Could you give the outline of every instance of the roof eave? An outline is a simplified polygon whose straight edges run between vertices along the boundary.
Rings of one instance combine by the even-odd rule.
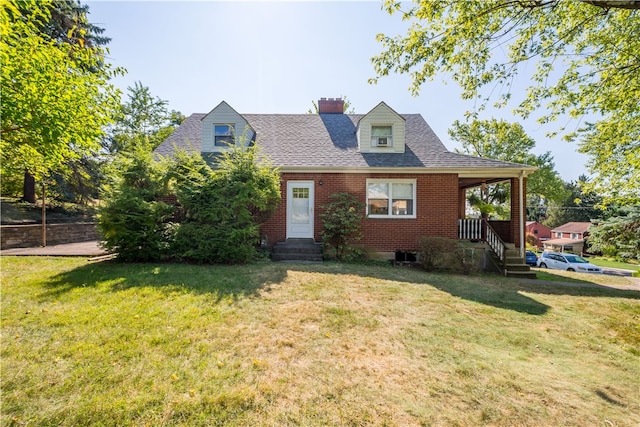
[[[456,174],[461,178],[480,178],[484,177],[503,178],[516,178],[521,176],[525,177],[536,171],[538,168],[529,166],[525,166],[517,168],[470,168],[438,167],[434,168],[426,167],[347,167],[325,166],[278,166],[279,170],[284,173],[355,173],[359,174],[372,173],[416,174]]]

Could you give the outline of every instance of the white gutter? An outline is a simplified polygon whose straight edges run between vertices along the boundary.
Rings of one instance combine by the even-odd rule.
[[[324,167],[304,166],[300,167],[280,166],[276,166],[281,173],[342,173],[365,174],[383,173],[406,174],[456,174],[460,178],[484,178],[488,177],[497,178],[514,178],[521,175],[526,176],[536,171],[538,167],[531,167],[526,169],[520,168],[459,168],[451,167],[447,168],[417,167],[365,167],[361,168],[353,167]]]

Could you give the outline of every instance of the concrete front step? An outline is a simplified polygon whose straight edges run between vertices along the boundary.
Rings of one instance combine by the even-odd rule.
[[[524,265],[526,266],[525,260],[521,258],[507,258],[505,261],[505,266],[516,265]]]
[[[521,262],[519,263],[509,263],[505,265],[505,269],[509,271],[530,271],[530,266]]]
[[[322,262],[322,244],[313,242],[313,239],[289,239],[284,242],[279,242],[274,245],[272,253],[272,261],[305,261]]]
[[[537,276],[535,271],[518,271],[508,270],[507,268],[505,275],[508,277],[514,278],[531,279],[537,279]]]
[[[318,262],[323,262],[322,254],[309,254],[297,253],[299,254],[293,253],[284,254],[278,253],[272,253],[271,260],[275,262],[276,261],[295,261]]]

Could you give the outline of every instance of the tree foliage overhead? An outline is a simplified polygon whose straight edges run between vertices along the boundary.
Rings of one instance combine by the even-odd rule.
[[[77,43],[62,43],[41,31],[51,20],[52,1],[20,1],[11,0],[0,3],[1,38],[0,51],[0,87],[2,94],[1,118],[2,122],[2,173],[22,173],[26,170],[40,179],[51,171],[63,169],[70,160],[79,158],[97,149],[105,126],[111,121],[118,104],[119,93],[109,82],[110,77],[121,71],[104,62],[104,50],[100,47],[82,43],[87,32],[79,26],[72,26],[68,31],[68,38],[75,38]]]
[[[540,168],[527,178],[527,199],[544,199],[548,201],[558,201],[564,198],[565,194],[563,183],[555,169],[552,156],[549,152],[539,155],[532,154],[532,150],[535,146],[535,141],[528,136],[520,124],[516,123],[509,123],[503,120],[492,119],[488,120],[474,120],[470,123],[454,122],[449,132],[452,139],[462,144],[461,152],[475,156],[524,164]],[[508,201],[509,187],[501,184],[487,186],[481,194],[470,193],[471,204],[481,205],[486,211],[492,204],[496,213],[500,213],[499,205]]]
[[[105,29],[88,21],[89,7],[87,4],[83,5],[77,0],[55,0],[44,5],[49,8],[50,19],[44,22],[40,22],[39,28],[42,33],[46,34],[52,39],[60,43],[78,44],[82,47],[92,48],[98,46],[105,46],[112,40],[104,35]],[[23,10],[28,12],[28,3],[25,3]]]
[[[167,108],[168,102],[152,95],[149,88],[140,82],[135,82],[134,87],[128,87],[127,99],[120,107],[114,124],[109,131],[109,134],[103,143],[104,148],[111,154],[134,151],[139,148],[148,151],[152,151],[177,128],[185,118],[181,113]]]
[[[411,74],[411,92],[418,95],[422,85],[443,72],[462,88],[462,98],[481,100],[480,105],[485,106],[497,87],[501,87],[498,105],[503,106],[509,102],[517,76],[528,62],[536,62],[533,76],[523,76],[532,81],[525,95],[515,110],[524,117],[543,109],[542,123],[567,115],[576,118],[593,117],[597,119],[564,136],[569,140],[580,139],[580,150],[590,156],[589,166],[596,176],[591,185],[607,195],[606,201],[637,203],[640,199],[640,57],[640,3],[627,1],[589,1],[567,0],[529,1],[474,1],[464,0],[419,2],[406,11],[401,11],[402,4],[393,0],[385,0],[384,7],[390,14],[399,13],[410,25],[406,34],[397,36],[377,35],[384,51],[372,59],[378,78],[393,72]]]

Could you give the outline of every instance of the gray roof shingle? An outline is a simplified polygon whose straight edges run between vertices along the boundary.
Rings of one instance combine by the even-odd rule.
[[[404,153],[361,153],[358,149],[356,130],[358,122],[363,115],[355,114],[242,114],[256,133],[256,143],[271,160],[274,165],[281,168],[347,168],[351,169],[368,168],[422,168],[445,169],[535,169],[529,166],[449,152],[420,114],[402,114],[406,121],[406,149]],[[202,119],[206,114],[193,114],[185,120],[181,126],[156,149],[156,153],[165,156],[170,156],[176,148],[200,152],[202,147],[201,134]]]

